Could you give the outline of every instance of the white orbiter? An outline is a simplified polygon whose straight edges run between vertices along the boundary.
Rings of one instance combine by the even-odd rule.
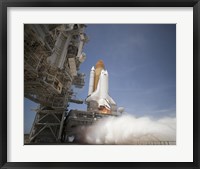
[[[89,88],[88,92],[88,96],[86,100],[87,104],[88,103],[92,101],[96,101],[98,104],[97,110],[98,109],[100,113],[108,113],[108,114],[112,113],[113,107],[116,107],[116,104],[114,100],[109,96],[108,91],[108,73],[106,69],[105,71],[105,67],[104,64],[102,60],[99,60],[96,64],[95,68],[94,66],[93,66],[90,72]]]

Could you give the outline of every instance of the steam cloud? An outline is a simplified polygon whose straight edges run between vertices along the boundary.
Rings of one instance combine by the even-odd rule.
[[[148,117],[143,117],[137,118],[133,116],[129,115],[123,115],[119,117],[110,117],[104,118],[100,120],[91,126],[81,128],[81,133],[83,134],[84,133],[82,140],[86,143],[91,144],[150,144],[162,142],[175,142],[176,140],[176,118],[172,118],[152,119]]]

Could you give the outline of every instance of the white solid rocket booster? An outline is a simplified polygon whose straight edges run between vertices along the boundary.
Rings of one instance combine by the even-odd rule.
[[[90,73],[90,77],[89,84],[88,96],[93,92],[94,84],[94,80],[95,70],[94,65],[91,69]]]

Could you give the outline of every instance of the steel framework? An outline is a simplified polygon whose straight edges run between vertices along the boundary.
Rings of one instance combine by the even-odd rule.
[[[61,138],[63,124],[67,110],[68,102],[72,101],[76,103],[83,103],[72,99],[73,91],[71,87],[73,85],[81,89],[84,85],[84,74],[78,72],[80,64],[85,60],[86,56],[82,51],[84,44],[89,40],[84,32],[86,25],[82,24],[64,24],[60,25],[50,24],[25,24],[24,27],[24,97],[25,97],[39,104],[39,107],[36,113],[35,119],[31,130],[29,138],[31,142],[58,142]]]

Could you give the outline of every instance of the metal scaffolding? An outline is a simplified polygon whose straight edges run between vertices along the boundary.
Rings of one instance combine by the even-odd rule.
[[[82,51],[84,44],[89,40],[84,32],[86,26],[83,24],[64,24],[60,25],[50,24],[25,24],[24,27],[24,97],[25,97],[39,104],[39,108],[36,113],[35,119],[31,130],[29,138],[31,142],[57,142],[61,139],[61,135],[66,112],[67,110],[68,103],[72,98],[73,92],[71,88],[72,85],[81,89],[84,85],[84,74],[78,72],[80,64],[85,60],[86,56]]]

